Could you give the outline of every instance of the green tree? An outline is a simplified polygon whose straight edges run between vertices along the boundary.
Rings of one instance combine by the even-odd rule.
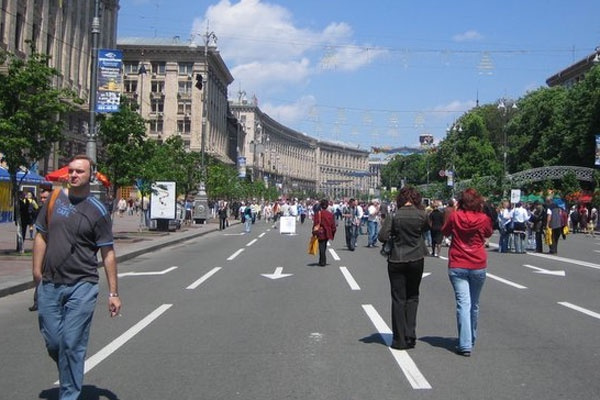
[[[148,160],[148,149],[145,145],[146,138],[145,121],[136,111],[137,105],[128,99],[123,98],[119,112],[103,115],[99,119],[99,138],[102,144],[102,149],[98,157],[99,169],[107,174],[113,185],[113,197],[116,197],[119,187],[133,185],[136,179],[140,177],[140,166],[144,160]]]
[[[60,75],[57,70],[48,66],[49,56],[34,52],[25,60],[10,54],[4,53],[0,55],[0,65],[7,68],[6,73],[0,73],[0,148],[7,163],[12,185],[11,191],[15,213],[15,221],[17,225],[17,252],[23,252],[23,239],[21,235],[21,220],[18,191],[21,182],[17,181],[17,173],[20,168],[27,169],[36,162],[48,155],[53,144],[62,139],[62,122],[59,116],[71,108],[69,104],[76,100],[72,93],[56,88],[53,83]]]

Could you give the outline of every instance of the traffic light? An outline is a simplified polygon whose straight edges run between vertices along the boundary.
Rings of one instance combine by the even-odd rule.
[[[196,77],[196,82],[195,87],[200,90],[202,90],[203,84],[203,79],[201,74],[197,74]]]

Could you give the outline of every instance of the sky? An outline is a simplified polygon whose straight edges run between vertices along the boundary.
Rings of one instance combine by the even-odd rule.
[[[462,115],[476,105],[495,104],[501,99],[518,100],[529,92],[546,86],[546,79],[592,53],[600,43],[600,0],[508,0],[498,1],[476,0],[437,1],[378,0],[364,1],[342,0],[122,0],[118,20],[118,39],[134,37],[159,38],[179,37],[203,45],[207,33],[214,33],[220,53],[234,78],[228,93],[230,100],[257,98],[260,109],[285,126],[321,140],[338,142],[368,150],[372,147],[419,147],[419,135],[432,134],[436,143],[445,137],[448,127]]]

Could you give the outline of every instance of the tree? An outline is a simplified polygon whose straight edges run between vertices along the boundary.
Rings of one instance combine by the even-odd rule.
[[[12,185],[11,192],[14,206],[17,229],[17,252],[23,252],[23,238],[21,234],[21,220],[18,191],[21,182],[17,182],[17,173],[20,168],[29,169],[34,163],[48,155],[53,144],[61,140],[63,123],[59,116],[71,109],[70,102],[77,101],[71,92],[54,87],[53,82],[60,75],[57,70],[48,66],[49,57],[35,52],[33,48],[31,56],[24,60],[8,53],[0,54],[0,64],[8,69],[5,73],[0,73],[0,148],[7,163]]]
[[[102,149],[99,154],[98,161],[100,169],[106,173],[113,184],[113,197],[116,197],[119,187],[126,186],[131,186],[139,176],[141,162],[148,158],[144,144],[146,139],[145,122],[141,116],[136,112],[137,104],[123,97],[119,112],[106,115],[101,115],[99,119],[99,138],[102,144]]]

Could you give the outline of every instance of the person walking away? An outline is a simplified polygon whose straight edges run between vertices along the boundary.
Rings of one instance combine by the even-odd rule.
[[[40,207],[44,205],[46,202],[51,192],[51,189],[47,188],[41,188],[40,201]],[[28,309],[33,312],[38,310],[38,293],[37,284],[34,290],[33,300],[33,304]],[[34,223],[35,225],[35,220]]]
[[[416,338],[417,312],[419,300],[419,289],[424,268],[424,258],[427,253],[427,248],[422,234],[430,229],[428,218],[423,206],[420,193],[411,186],[404,186],[399,192],[396,200],[397,204],[397,211],[393,214],[387,214],[383,221],[382,227],[378,235],[378,240],[384,244],[390,237],[393,241],[392,251],[388,258],[388,275],[390,283],[392,307],[391,315],[393,336],[391,346],[394,349],[402,350],[414,348],[416,344]]]
[[[444,221],[444,215],[439,209],[439,201],[434,201],[432,204],[432,211],[429,213],[428,220],[430,227],[431,246],[432,250],[431,255],[434,257],[439,257],[441,251],[441,247],[443,239],[443,235],[441,231]]]
[[[507,253],[509,250],[509,239],[512,232],[512,220],[513,216],[509,201],[505,200],[501,203],[498,214],[498,223],[500,236],[499,245],[499,252],[503,253]]]
[[[534,232],[535,242],[535,253],[543,253],[543,234],[546,223],[546,216],[545,211],[543,206],[540,202],[536,200],[533,205],[532,213],[530,218],[530,222],[532,222],[532,231]]]
[[[359,227],[363,212],[356,203],[356,199],[350,198],[347,205],[343,208],[342,215],[344,219],[345,231],[345,236],[347,248],[351,251],[355,250]]]
[[[513,237],[514,243],[515,253],[524,254],[525,252],[524,243],[526,231],[526,223],[529,219],[529,215],[527,211],[523,206],[521,202],[518,202],[515,207],[513,211]]]
[[[249,204],[244,207],[243,211],[243,215],[245,231],[246,233],[250,233],[253,222],[252,213],[252,209],[250,204]]]
[[[458,335],[457,354],[469,357],[477,338],[479,310],[479,298],[486,278],[487,260],[487,253],[485,247],[486,238],[492,236],[492,220],[483,212],[483,199],[475,189],[468,188],[462,194],[459,200],[457,209],[445,222],[442,231],[445,235],[452,235],[452,241],[448,255],[448,275],[455,294]]]
[[[220,201],[218,207],[218,213],[220,224],[218,229],[222,230],[226,229],[227,225],[227,216],[228,218],[227,211],[227,202],[223,201]]]
[[[380,204],[378,200],[373,200],[367,208],[367,223],[368,243],[367,247],[377,247],[378,231],[379,224]]]
[[[113,245],[112,222],[104,205],[90,193],[90,183],[92,179],[93,161],[85,155],[77,155],[68,163],[69,179],[69,189],[59,191],[50,214],[47,204],[42,208],[36,221],[37,233],[34,240],[32,272],[34,281],[38,284],[39,309],[38,314],[39,327],[49,355],[56,362],[59,379],[59,400],[77,400],[81,393],[84,374],[84,366],[91,324],[99,290],[98,261],[96,255],[99,249],[102,256],[108,287],[108,310],[111,317],[119,315],[121,307],[118,291],[117,264]]]
[[[561,212],[559,206],[553,201],[552,197],[546,197],[547,215],[547,220],[546,225],[551,229],[552,235],[552,244],[550,245],[549,254],[557,254],[558,242],[563,230],[562,227],[562,223]]]
[[[327,242],[334,239],[336,231],[336,226],[333,214],[328,210],[329,202],[326,198],[320,201],[320,209],[314,214],[312,231],[314,235],[316,235],[319,245],[319,260],[318,265],[322,267],[326,266],[326,258]]]
[[[593,207],[590,214],[590,219],[588,225],[588,230],[589,234],[591,237],[595,237],[595,230],[598,223],[598,212],[597,208]]]

